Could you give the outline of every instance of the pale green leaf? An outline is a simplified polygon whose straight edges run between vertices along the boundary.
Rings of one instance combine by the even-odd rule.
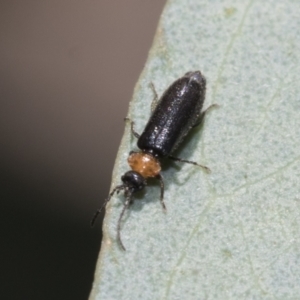
[[[141,132],[149,117],[153,94],[148,83],[153,82],[160,96],[170,83],[188,71],[201,70],[207,79],[207,92],[205,107],[215,102],[221,106],[209,112],[204,125],[193,133],[175,155],[209,166],[213,173],[207,174],[193,165],[165,162],[163,173],[166,183],[165,198],[167,213],[163,213],[159,200],[159,185],[151,184],[142,195],[137,196],[134,204],[127,213],[122,224],[122,239],[128,251],[123,252],[116,241],[116,230],[117,222],[124,200],[122,193],[113,197],[107,208],[104,226],[104,237],[95,275],[95,280],[90,299],[150,299],[300,299],[300,80],[300,0],[279,1],[203,0],[170,0],[164,9],[149,58],[135,89],[128,116],[136,122],[136,131]],[[115,166],[112,187],[120,184],[120,176],[128,170],[127,161],[129,150],[136,150],[136,140],[131,134],[127,125]]]

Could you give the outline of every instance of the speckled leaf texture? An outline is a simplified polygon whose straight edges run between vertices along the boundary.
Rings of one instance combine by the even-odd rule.
[[[209,166],[212,171],[209,175],[196,166],[164,161],[163,174],[166,183],[165,198],[167,213],[163,212],[159,200],[159,186],[152,181],[143,193],[139,194],[122,222],[122,235],[127,251],[122,251],[116,240],[117,221],[124,202],[122,193],[113,197],[107,208],[104,224],[104,235],[90,300],[123,299],[186,299],[300,299],[300,111],[300,0],[275,1],[215,0],[170,0],[165,6],[148,60],[135,89],[128,116],[136,122],[136,131],[142,131],[150,115],[150,106],[154,95],[148,83],[153,82],[159,95],[176,79],[191,70],[201,70],[207,79],[206,107],[213,103],[219,104],[219,108],[210,111],[202,127],[194,130],[175,155]],[[127,123],[114,171],[112,187],[121,183],[120,176],[128,170],[127,159],[130,150],[137,150],[136,140],[131,134]]]

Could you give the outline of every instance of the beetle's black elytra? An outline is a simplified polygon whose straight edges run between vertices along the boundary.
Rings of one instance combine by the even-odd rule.
[[[124,206],[120,215],[117,228],[117,239],[122,249],[126,250],[122,242],[120,234],[122,218],[126,210],[134,200],[133,194],[145,188],[148,178],[157,178],[160,182],[161,191],[160,195],[160,199],[163,209],[167,209],[164,203],[164,182],[161,173],[160,158],[167,157],[177,161],[189,163],[199,166],[209,171],[208,167],[200,165],[195,162],[175,157],[171,155],[172,153],[179,145],[192,128],[201,124],[207,111],[202,111],[203,104],[205,99],[206,83],[205,77],[198,71],[185,73],[187,74],[172,83],[159,100],[141,136],[134,129],[134,122],[131,122],[131,130],[134,136],[138,138],[137,145],[141,150],[140,152],[130,152],[128,162],[132,170],[125,173],[121,178],[123,183],[113,189],[101,208],[97,210],[91,222],[92,226],[101,210],[111,198],[116,191],[118,193],[124,189],[125,201]],[[211,105],[210,108],[216,105]]]

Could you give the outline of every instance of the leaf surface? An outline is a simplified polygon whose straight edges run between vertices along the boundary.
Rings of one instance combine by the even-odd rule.
[[[150,108],[153,95],[148,83],[153,82],[159,95],[176,79],[191,70],[201,70],[207,79],[206,107],[215,102],[221,106],[209,112],[203,126],[192,133],[175,155],[209,166],[213,173],[207,174],[195,166],[164,161],[163,175],[165,179],[165,201],[168,213],[163,213],[159,200],[159,186],[152,181],[144,193],[138,196],[122,222],[122,239],[128,251],[122,251],[116,241],[116,225],[124,200],[122,193],[113,197],[107,207],[104,225],[104,236],[90,299],[274,299],[298,299],[300,294],[300,189],[299,185],[300,173],[300,36],[300,2],[296,1],[180,0],[170,0],[165,7],[148,60],[135,89],[128,116],[135,121],[137,132],[142,131],[150,115]],[[131,134],[127,123],[114,170],[112,187],[121,183],[120,177],[128,170],[127,159],[130,150],[137,150],[136,140]]]

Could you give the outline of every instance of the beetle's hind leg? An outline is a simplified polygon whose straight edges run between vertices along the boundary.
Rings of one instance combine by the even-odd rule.
[[[208,167],[197,163],[192,161],[183,159],[169,155],[168,158],[173,160],[175,161],[187,163],[192,164],[198,166],[202,168],[208,173],[212,172],[211,171]],[[216,108],[220,106],[217,104],[211,104],[207,109],[202,112],[201,113],[200,115],[193,126],[194,127],[201,125],[203,123],[206,113],[213,108]]]
[[[151,113],[153,112],[157,105],[159,100],[158,95],[157,93],[154,85],[153,82],[149,82],[151,83],[149,84],[151,89],[152,89],[154,96],[154,97],[151,103]]]
[[[211,104],[207,109],[202,112],[201,113],[197,120],[193,126],[194,127],[198,126],[203,124],[206,113],[213,108],[216,108],[220,106],[217,104]],[[169,155],[168,158],[173,160],[175,161],[187,163],[192,164],[198,166],[202,168],[208,173],[212,172],[211,171],[207,166],[201,165],[195,162],[183,159]]]
[[[210,105],[207,109],[202,112],[201,113],[196,122],[193,126],[194,127],[198,126],[203,124],[206,113],[213,108],[216,108],[220,106],[217,104],[213,104],[211,105]]]

